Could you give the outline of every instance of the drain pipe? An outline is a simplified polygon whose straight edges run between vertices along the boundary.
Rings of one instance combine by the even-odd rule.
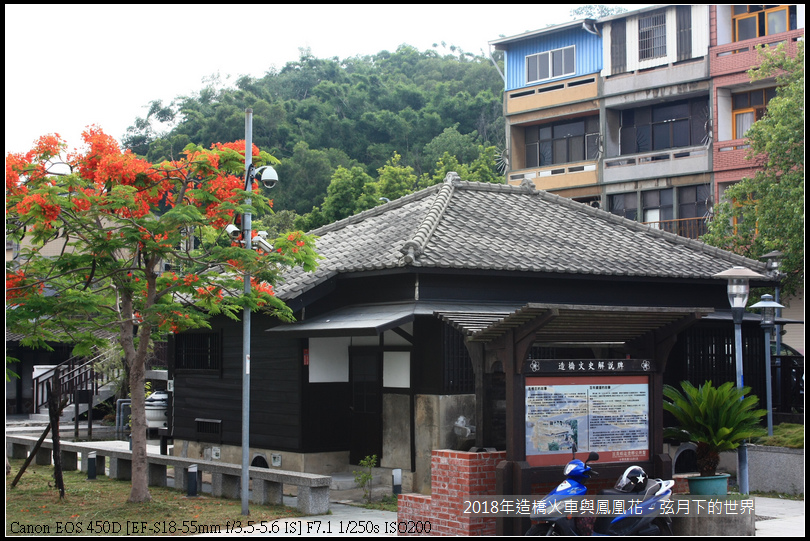
[[[124,406],[129,406],[131,412],[131,399],[118,399],[116,402],[116,416],[115,427],[116,437],[124,435],[126,423],[126,419],[124,415]]]

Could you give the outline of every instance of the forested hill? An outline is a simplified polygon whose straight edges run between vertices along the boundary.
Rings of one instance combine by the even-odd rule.
[[[330,206],[323,201],[335,173],[352,177],[356,199],[367,199],[356,209],[337,209],[339,214],[351,213],[376,204],[380,197],[398,196],[434,182],[447,170],[465,165],[472,176],[481,176],[480,180],[499,181],[495,160],[504,146],[504,128],[502,112],[503,81],[491,60],[452,48],[452,54],[441,54],[435,50],[421,52],[404,44],[395,53],[384,51],[365,57],[318,59],[303,50],[300,59],[260,78],[242,77],[229,89],[211,83],[193,95],[178,97],[170,104],[152,101],[147,118],[138,118],[124,137],[124,146],[154,162],[177,155],[191,142],[208,147],[211,143],[244,139],[245,107],[253,107],[253,142],[283,161],[278,168],[281,183],[273,194],[276,211],[287,209],[303,215],[320,205]],[[342,217],[326,216],[311,225]],[[385,178],[385,171],[397,178]]]

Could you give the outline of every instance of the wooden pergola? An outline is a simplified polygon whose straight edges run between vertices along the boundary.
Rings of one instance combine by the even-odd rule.
[[[483,411],[484,374],[501,367],[505,373],[506,396],[506,460],[498,466],[496,494],[501,495],[532,495],[532,485],[560,479],[560,466],[536,466],[527,461],[527,416],[526,412],[527,378],[558,377],[575,378],[588,377],[590,382],[619,375],[646,382],[649,395],[649,452],[647,461],[637,462],[655,477],[668,477],[671,471],[671,460],[663,451],[663,375],[669,354],[680,332],[714,310],[709,308],[602,306],[529,303],[513,313],[444,312],[435,314],[465,334],[476,375],[477,416],[479,427],[476,444],[485,448],[490,429]],[[625,358],[616,363],[606,362],[542,360],[528,358],[530,350],[535,345],[567,343],[586,344],[609,344],[622,350]],[[504,535],[522,534],[529,528],[528,519],[512,520],[498,519],[498,533]],[[629,464],[615,462],[598,467],[603,478],[615,479]]]

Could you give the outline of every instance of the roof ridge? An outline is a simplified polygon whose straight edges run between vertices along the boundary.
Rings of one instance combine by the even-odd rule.
[[[438,191],[442,185],[435,185],[406,195],[392,201],[371,208],[343,219],[322,226],[308,232],[309,235],[319,236],[323,234],[341,229],[349,225],[361,222],[370,217],[378,215],[403,206],[413,201],[428,197],[432,191]]]
[[[500,183],[469,181],[459,181],[454,184],[459,189],[478,191],[501,192],[528,193],[533,193],[543,191],[537,189],[532,182],[525,182],[520,185],[512,185]]]
[[[649,236],[661,238],[674,244],[682,245],[700,252],[725,259],[734,264],[739,264],[764,270],[767,267],[765,263],[709,245],[702,241],[685,237],[666,231],[648,226],[641,223],[580,202],[541,190],[537,190],[540,197],[550,202],[555,202],[573,210],[621,225]]]
[[[405,255],[404,260],[405,264],[414,264],[421,254],[442,218],[448,206],[456,185],[460,180],[459,175],[455,172],[448,172],[443,182],[440,186],[432,204],[424,216],[422,221],[411,238],[403,244],[399,251]]]

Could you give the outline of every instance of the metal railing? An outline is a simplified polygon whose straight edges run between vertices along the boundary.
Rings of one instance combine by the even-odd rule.
[[[707,224],[705,218],[702,217],[698,218],[689,218],[659,221],[643,222],[643,224],[688,238],[697,239],[707,232]]]
[[[34,413],[38,413],[41,408],[47,405],[48,396],[47,385],[58,386],[61,396],[68,399],[68,405],[73,403],[75,391],[90,391],[93,395],[97,395],[101,387],[121,377],[124,368],[112,366],[118,358],[118,351],[114,347],[103,351],[91,358],[83,357],[73,357],[57,365],[59,369],[58,381],[53,382],[55,367],[33,378],[34,403],[33,407]]]

